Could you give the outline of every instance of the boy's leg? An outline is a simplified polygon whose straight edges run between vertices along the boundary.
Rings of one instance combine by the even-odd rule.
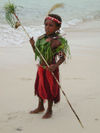
[[[48,107],[46,112],[42,118],[45,119],[50,118],[52,115],[52,111],[53,101],[52,100],[48,100]]]
[[[44,104],[42,99],[40,97],[39,100],[38,107],[34,110],[30,111],[31,114],[42,112],[46,109],[44,109]]]

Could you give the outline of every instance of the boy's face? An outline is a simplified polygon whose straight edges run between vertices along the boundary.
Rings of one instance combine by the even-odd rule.
[[[56,31],[60,28],[56,26],[55,22],[54,22],[51,20],[48,19],[46,20],[44,26],[45,24],[45,31],[47,35],[50,35],[56,32]]]

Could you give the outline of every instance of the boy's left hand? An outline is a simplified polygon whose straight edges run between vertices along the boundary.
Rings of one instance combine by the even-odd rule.
[[[53,64],[48,67],[49,71],[54,72],[55,71],[57,67],[56,64]]]

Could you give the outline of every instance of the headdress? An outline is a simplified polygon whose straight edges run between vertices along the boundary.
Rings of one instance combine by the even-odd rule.
[[[47,20],[48,19],[53,21],[59,24],[61,24],[61,22],[57,19],[53,17],[49,16],[47,16],[45,20]]]

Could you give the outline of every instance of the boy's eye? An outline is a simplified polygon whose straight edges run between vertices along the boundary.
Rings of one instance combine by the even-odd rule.
[[[51,24],[49,24],[49,26],[54,26]]]
[[[45,27],[46,26],[49,24],[45,23]]]
[[[52,27],[54,25],[52,24],[46,24],[45,22],[45,26],[49,26]]]

